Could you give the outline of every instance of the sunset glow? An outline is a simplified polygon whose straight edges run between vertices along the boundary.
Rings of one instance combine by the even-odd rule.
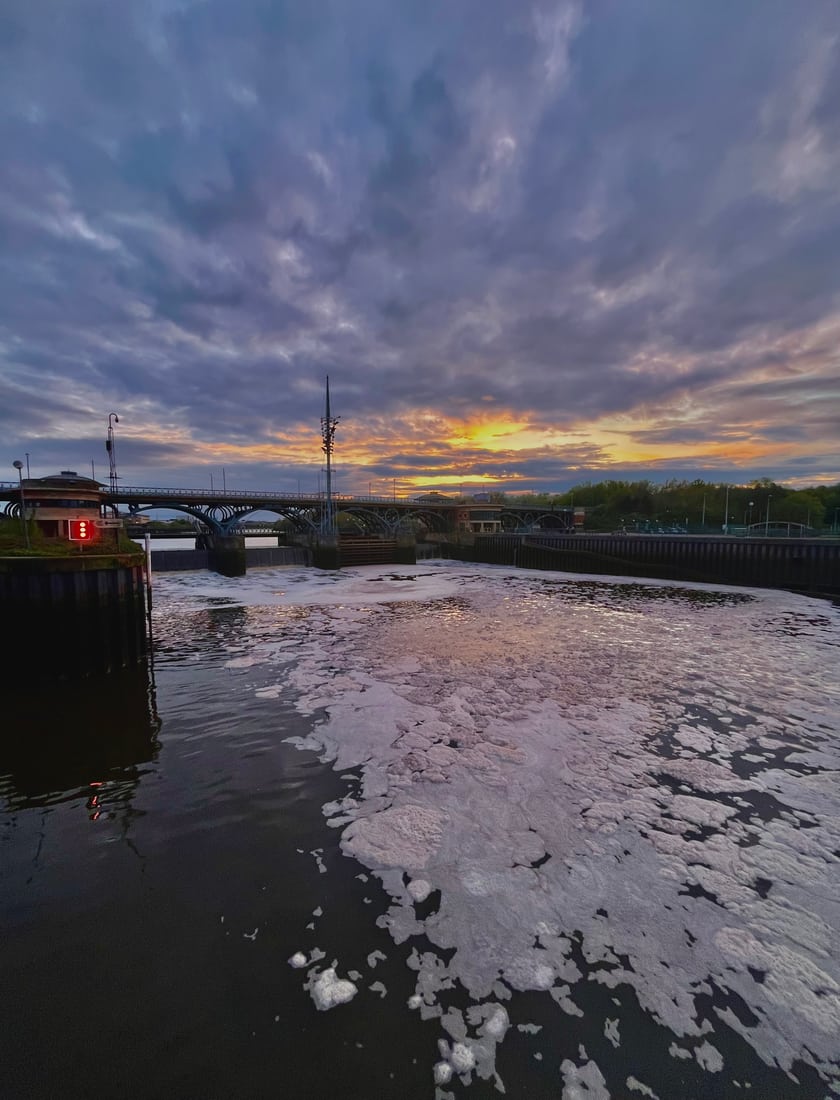
[[[765,476],[799,485],[840,480],[840,264],[838,37],[828,7],[624,2],[598,14],[577,0],[467,3],[446,14],[362,0],[351,9],[290,4],[271,23],[254,0],[154,5],[121,22],[107,4],[68,1],[58,37],[38,5],[13,4],[16,47],[4,56],[0,226],[5,244],[0,303],[0,413],[9,459],[28,453],[35,473],[105,467],[104,428],[110,411],[118,412],[117,453],[124,484],[203,485],[213,477],[244,487],[316,488],[322,463],[319,431],[326,375],[331,378],[338,484],[349,491],[384,485],[554,491],[600,478],[705,478],[743,482]]]

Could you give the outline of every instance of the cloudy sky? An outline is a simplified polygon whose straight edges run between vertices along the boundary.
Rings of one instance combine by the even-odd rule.
[[[453,486],[552,489],[603,477],[690,477],[739,481],[765,475],[796,485],[840,481],[840,11],[832,0],[40,0],[4,0],[0,13],[0,434],[6,465],[29,452],[33,477],[65,466],[104,475],[107,414],[116,411],[119,470],[126,485],[207,485],[224,474],[228,487],[314,489],[321,461],[318,436],[325,375],[331,379],[340,491]]]

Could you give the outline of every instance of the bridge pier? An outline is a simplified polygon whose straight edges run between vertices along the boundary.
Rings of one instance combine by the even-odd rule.
[[[313,539],[311,544],[313,565],[317,568],[333,570],[339,569],[341,564],[338,538],[334,536],[317,535]]]
[[[412,565],[416,564],[417,556],[417,542],[416,537],[413,531],[406,532],[398,532],[396,539],[396,553],[397,563]]]
[[[245,537],[240,535],[226,535],[208,534],[203,536],[204,542],[208,552],[208,568],[224,576],[242,576],[246,574]]]

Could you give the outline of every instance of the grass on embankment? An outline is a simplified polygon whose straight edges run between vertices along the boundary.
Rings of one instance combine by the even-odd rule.
[[[81,543],[63,539],[47,538],[36,524],[29,522],[29,548],[27,548],[21,521],[13,518],[0,518],[0,557],[65,558],[77,558],[89,556],[118,555],[143,555],[143,550],[120,529],[103,529],[98,532],[98,537],[90,543]]]

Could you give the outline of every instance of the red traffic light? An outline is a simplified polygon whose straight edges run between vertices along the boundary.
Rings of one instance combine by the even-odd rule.
[[[88,519],[77,519],[68,521],[68,535],[70,540],[84,542],[92,541],[95,536],[95,530],[93,521]]]

